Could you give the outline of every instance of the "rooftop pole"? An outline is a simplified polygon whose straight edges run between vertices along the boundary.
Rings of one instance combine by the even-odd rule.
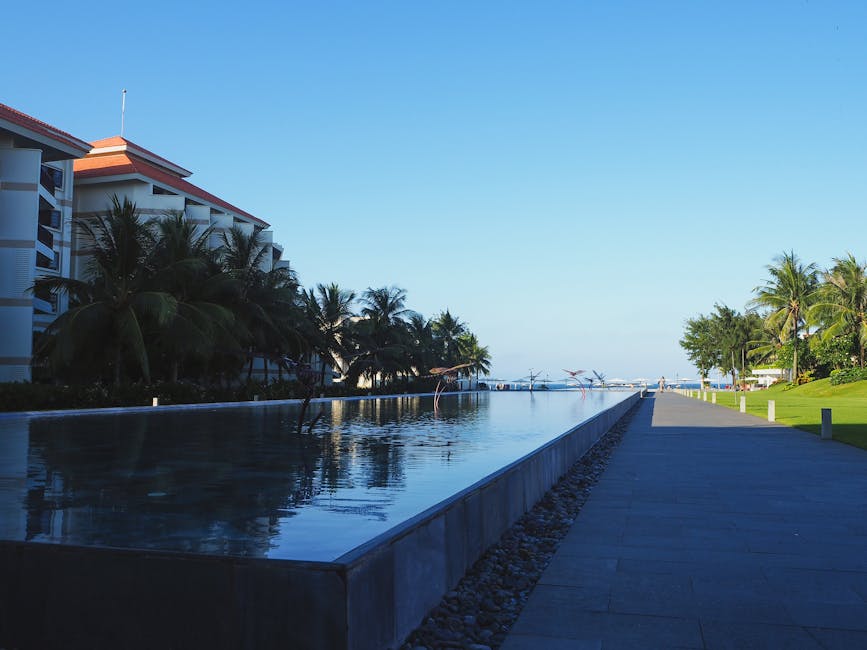
[[[127,90],[123,88],[122,93],[122,102],[121,123],[121,127],[120,134],[122,138],[124,134],[125,110],[125,102]]]

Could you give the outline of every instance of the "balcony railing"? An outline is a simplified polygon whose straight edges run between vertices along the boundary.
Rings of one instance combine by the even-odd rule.
[[[53,314],[57,312],[58,302],[58,295],[48,290],[41,289],[35,291],[33,303],[35,309],[40,312]]]
[[[40,210],[38,219],[39,225],[51,228],[57,230],[61,230],[61,223],[62,219],[60,210]]]
[[[36,252],[36,266],[42,269],[54,270],[55,271],[59,269],[59,255],[55,252],[52,257],[47,256],[41,252]]]
[[[42,227],[39,227],[37,233],[37,240],[46,246],[50,249],[54,248],[53,247],[54,241],[54,235],[49,231]]]
[[[57,188],[62,188],[63,184],[63,172],[60,170],[50,166],[42,164],[40,174],[40,183],[52,196]]]

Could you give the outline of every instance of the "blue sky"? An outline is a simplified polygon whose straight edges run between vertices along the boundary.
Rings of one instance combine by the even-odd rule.
[[[89,141],[118,134],[121,88],[128,88],[125,136],[192,171],[191,181],[269,222],[305,286],[333,282],[356,290],[393,284],[407,289],[409,306],[430,317],[446,307],[468,324],[492,352],[494,376],[508,379],[526,375],[531,367],[560,378],[562,368],[593,368],[621,378],[695,375],[678,344],[686,318],[711,311],[717,301],[742,310],[776,254],[790,249],[823,267],[847,251],[866,257],[867,159],[867,2],[357,2],[337,3],[251,2],[229,5],[154,1],[147,3],[55,3],[56,32],[35,42],[33,28],[5,30],[0,46],[2,61],[0,101]],[[4,23],[32,25],[31,11],[20,2],[4,9]]]

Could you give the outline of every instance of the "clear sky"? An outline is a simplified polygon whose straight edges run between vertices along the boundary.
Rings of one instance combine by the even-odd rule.
[[[511,380],[534,370],[561,378],[561,368],[594,368],[612,377],[696,376],[678,344],[686,318],[711,311],[716,301],[742,310],[775,255],[790,249],[823,267],[848,251],[867,257],[864,219],[867,205],[867,2],[300,2],[182,3],[159,0],[145,3],[43,2],[38,29],[30,4],[9,3],[0,48],[0,101],[89,141],[119,134],[121,89],[128,89],[125,137],[193,171],[192,182],[269,222],[304,286],[333,282],[355,290],[394,284],[408,290],[408,306],[430,317],[446,307],[468,324],[493,354],[493,376]]]

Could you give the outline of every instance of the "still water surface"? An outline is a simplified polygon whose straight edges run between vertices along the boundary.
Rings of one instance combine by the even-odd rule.
[[[629,392],[591,391],[583,401],[579,392],[478,393],[444,397],[435,415],[430,396],[325,403],[325,412],[311,434],[296,435],[297,406],[281,405],[125,414],[0,419],[0,538],[77,545],[169,550],[212,554],[329,561],[489,475],[628,396]]]

